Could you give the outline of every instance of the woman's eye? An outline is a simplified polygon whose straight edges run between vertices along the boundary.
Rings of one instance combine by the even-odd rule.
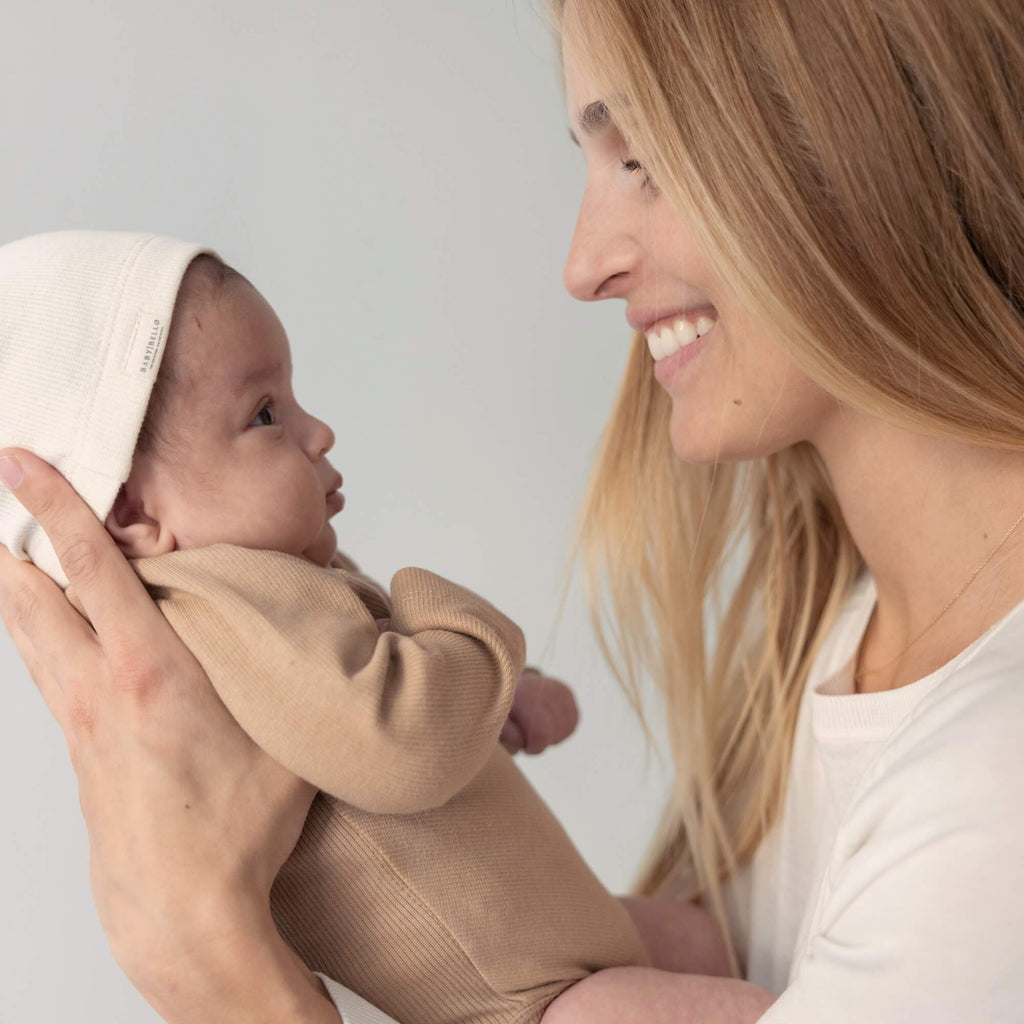
[[[640,187],[645,189],[653,187],[653,182],[649,174],[640,162],[634,159],[624,159],[619,161],[623,169],[630,174],[643,174]]]
[[[272,409],[272,403],[268,400],[254,416],[251,423],[253,423],[265,414],[270,418],[260,425],[274,425],[274,415]]]

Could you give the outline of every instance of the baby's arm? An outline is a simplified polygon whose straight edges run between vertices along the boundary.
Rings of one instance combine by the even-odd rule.
[[[386,765],[398,782],[380,795],[390,806],[361,805],[371,810],[416,811],[444,803],[476,775],[493,751],[510,708],[523,667],[525,645],[520,629],[481,597],[424,569],[401,569],[391,580],[391,623],[375,622],[378,633],[373,654],[357,672],[355,666],[346,674],[366,680],[367,690],[377,693],[377,719],[365,723],[387,757]],[[406,794],[400,807],[394,804],[401,788]]]
[[[282,553],[219,544],[133,562],[167,619],[202,664],[227,708],[255,741],[285,767],[342,800],[377,813],[410,813],[442,804],[470,781],[494,751],[523,667],[524,639],[517,626],[481,597],[426,570],[406,567],[393,576],[390,607],[368,595],[362,580]],[[391,618],[391,628],[381,632],[376,619]]]

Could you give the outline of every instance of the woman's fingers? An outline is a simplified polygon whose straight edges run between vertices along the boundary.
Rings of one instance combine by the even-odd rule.
[[[66,671],[82,661],[82,649],[95,651],[95,637],[90,627],[66,600],[58,586],[31,563],[16,558],[0,544],[0,615],[19,653],[50,711],[63,728],[65,724],[69,698],[65,690],[61,668]]]
[[[67,740],[90,842],[90,877],[99,914],[114,954],[147,997],[173,1000],[190,965],[217,961],[240,927],[265,920],[275,936],[268,903],[271,884],[296,843],[317,788],[291,774],[261,750],[231,717],[196,658],[172,629],[104,527],[67,481],[52,467],[29,452],[13,450],[25,473],[10,489],[44,529],[92,624],[79,614],[57,584],[33,564],[17,559],[0,544],[0,615]]]
[[[117,640],[124,621],[144,635],[157,631],[158,610],[112,538],[90,508],[58,471],[43,460],[23,449],[4,449],[0,456],[14,456],[22,468],[23,478],[20,484],[11,488],[18,500],[37,520],[49,539],[68,578],[73,585],[95,629],[106,640]],[[36,586],[33,598],[43,602],[42,610],[51,610],[52,592]],[[34,633],[31,625],[23,625],[23,630],[31,639]],[[6,602],[11,597],[9,589],[0,598]],[[61,631],[42,631],[47,638]]]

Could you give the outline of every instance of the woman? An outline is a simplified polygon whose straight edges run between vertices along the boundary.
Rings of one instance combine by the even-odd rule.
[[[548,1008],[547,1024],[612,1021],[1006,1021],[1020,1019],[1024,812],[1017,797],[1024,690],[1024,292],[1015,274],[1024,263],[1024,9],[1014,0],[836,0],[826,5],[787,0],[567,0],[558,6],[571,128],[588,164],[586,189],[566,269],[567,288],[582,301],[622,297],[637,335],[587,503],[582,546],[598,594],[605,647],[628,687],[647,671],[660,683],[671,727],[679,783],[639,889],[656,897],[641,925],[653,950],[682,898],[698,897],[731,935],[730,964],[749,980],[626,968],[600,972],[568,990]],[[19,452],[24,478],[14,492],[44,526],[97,627],[93,635],[32,566],[0,558],[2,617],[66,734],[91,838],[94,894],[116,957],[165,1019],[339,1020],[335,1003],[278,937],[269,914],[269,886],[298,834],[311,793],[257,751],[218,705],[199,667],[171,633],[104,531],[55,471]],[[726,553],[742,555],[745,570],[718,619],[715,657],[705,660],[705,596],[717,590]],[[380,1019],[335,991],[346,1022]]]

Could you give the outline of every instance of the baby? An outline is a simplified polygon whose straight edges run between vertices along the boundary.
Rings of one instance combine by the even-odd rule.
[[[164,237],[98,232],[57,232],[0,246],[0,446],[29,447],[61,470],[100,516],[167,619],[196,656],[232,714],[268,754],[319,788],[297,847],[275,881],[271,904],[279,928],[311,967],[345,984],[404,1024],[535,1024],[558,993],[596,969],[649,962],[639,936],[624,908],[602,887],[498,740],[523,668],[524,644],[519,628],[481,597],[423,569],[401,569],[386,593],[337,550],[331,517],[342,509],[341,477],[326,457],[335,440],[330,427],[305,411],[292,393],[289,340],[270,306],[249,282],[207,250]],[[0,495],[0,541],[51,573],[80,613],[86,613],[38,527],[5,490]]]

